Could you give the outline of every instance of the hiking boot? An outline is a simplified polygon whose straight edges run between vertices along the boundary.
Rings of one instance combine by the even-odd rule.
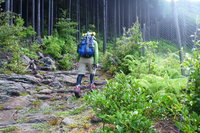
[[[76,97],[79,98],[81,97],[81,87],[80,86],[76,86],[75,90],[74,91]]]
[[[90,91],[94,91],[92,90],[96,89],[96,85],[95,84],[91,84],[90,87]]]

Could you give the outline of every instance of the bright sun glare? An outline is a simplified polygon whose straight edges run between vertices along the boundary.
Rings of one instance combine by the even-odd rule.
[[[186,1],[193,2],[200,2],[200,0],[188,0]],[[173,1],[173,0],[165,0],[169,2]],[[181,1],[179,0],[174,0],[175,1]]]

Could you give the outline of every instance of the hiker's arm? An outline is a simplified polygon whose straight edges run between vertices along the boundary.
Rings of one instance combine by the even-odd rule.
[[[97,64],[98,64],[99,54],[98,47],[98,43],[95,41],[94,40],[95,45],[93,46],[95,46],[95,50],[94,63]]]

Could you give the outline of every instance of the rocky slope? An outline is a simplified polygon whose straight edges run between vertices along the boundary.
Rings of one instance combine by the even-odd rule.
[[[92,132],[103,124],[95,122],[99,119],[95,119],[94,114],[90,107],[86,105],[83,98],[78,99],[74,96],[73,91],[76,80],[77,71],[39,71],[37,74],[33,75],[4,74],[0,74],[0,132],[7,133],[7,132],[28,133],[26,132],[33,133],[45,132],[60,133],[69,132],[73,133],[78,132]],[[102,75],[97,71],[96,84],[100,90],[106,82]],[[88,88],[89,74],[83,80],[82,94],[89,94]]]

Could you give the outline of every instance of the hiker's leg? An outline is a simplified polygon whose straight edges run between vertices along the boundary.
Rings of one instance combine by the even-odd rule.
[[[90,75],[90,84],[93,84],[94,83],[94,79],[95,75],[93,73],[91,74]]]
[[[78,74],[77,79],[76,85],[81,85],[82,77],[83,79],[84,74]]]
[[[77,98],[81,97],[81,87],[80,87],[82,79],[85,74],[86,70],[86,64],[84,63],[84,59],[82,58],[80,58],[78,72],[77,80],[76,84],[76,88],[74,90],[75,95]]]

